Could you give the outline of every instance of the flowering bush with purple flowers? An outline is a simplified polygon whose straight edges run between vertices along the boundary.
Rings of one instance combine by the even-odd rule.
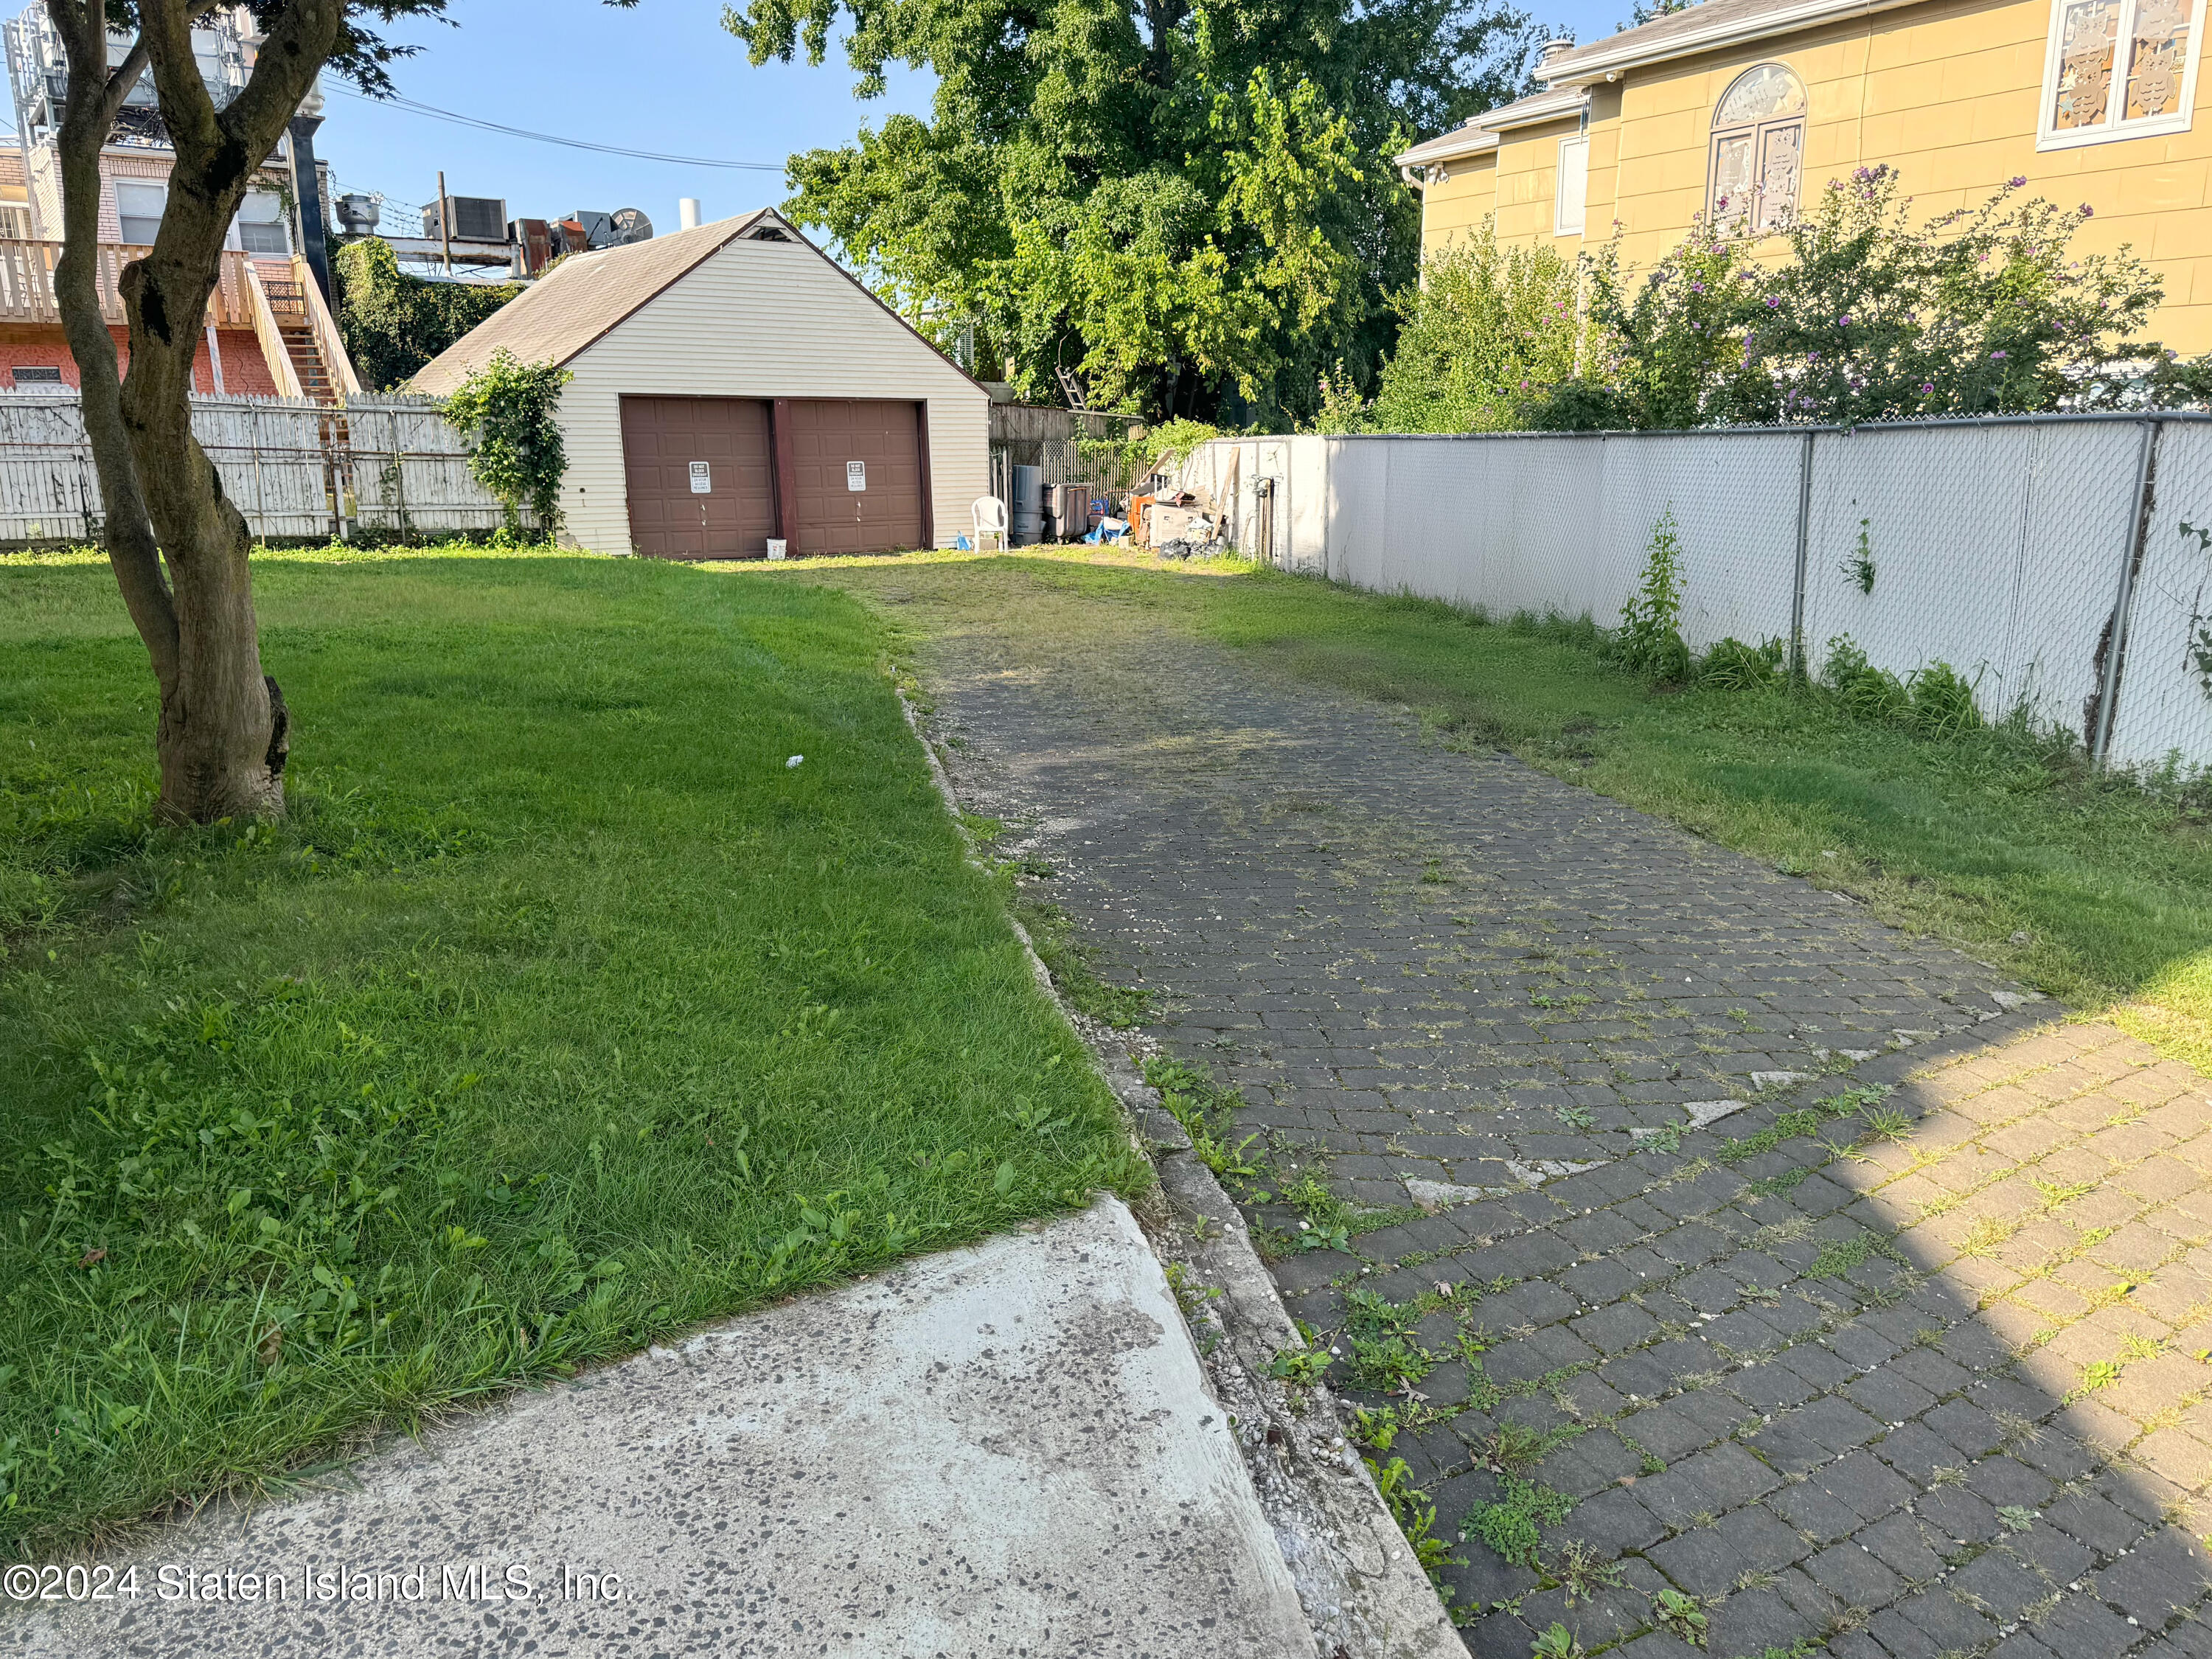
[[[1789,256],[1773,273],[1770,293],[1783,302],[1759,326],[1758,351],[1783,394],[1777,400],[1783,417],[1838,422],[2042,410],[2097,399],[2119,364],[2142,360],[2151,349],[2137,335],[2161,297],[2158,279],[2129,252],[2076,257],[2069,246],[2082,216],[2019,193],[2026,180],[2015,177],[1986,201],[1919,221],[1894,169],[1877,166],[1831,183],[1782,234]]]
[[[1539,428],[1660,428],[1750,422],[1838,422],[2199,400],[2212,390],[2212,359],[2184,364],[2140,336],[2163,294],[2158,279],[2132,252],[2075,255],[2070,242],[2088,214],[2019,195],[2026,180],[2014,178],[1984,203],[1919,220],[1893,167],[1863,167],[1818,191],[1804,214],[1759,244],[1697,225],[1682,245],[1638,280],[1623,275],[1617,241],[1583,257],[1583,276],[1602,345],[1579,381],[1555,385],[1522,404],[1522,422]]]
[[[1753,260],[1753,245],[1698,221],[1686,240],[1637,282],[1622,272],[1618,239],[1583,257],[1582,268],[1590,319],[1598,332],[1597,349],[1587,357],[1582,375],[1522,402],[1522,424],[1553,430],[1667,428],[1706,423],[1717,410],[1757,403],[1764,379],[1746,340],[1751,314],[1760,308],[1762,275]],[[1761,331],[1776,319],[1762,314]]]

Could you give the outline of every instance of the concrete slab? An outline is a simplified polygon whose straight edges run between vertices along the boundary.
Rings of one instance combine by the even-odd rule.
[[[767,1310],[503,1407],[357,1466],[353,1487],[197,1519],[110,1563],[137,1569],[137,1595],[57,1608],[0,1610],[0,1649],[46,1659],[315,1655],[319,1659],[507,1653],[626,1659],[714,1654],[917,1659],[975,1655],[1283,1659],[1316,1652],[1291,1577],[1156,1259],[1125,1206],[1109,1199],[1081,1215],[929,1259],[872,1281]]]

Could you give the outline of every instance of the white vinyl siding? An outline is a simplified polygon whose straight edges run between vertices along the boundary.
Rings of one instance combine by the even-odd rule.
[[[988,492],[988,395],[810,246],[739,239],[706,259],[573,359],[558,411],[570,465],[562,495],[568,536],[579,546],[604,552],[627,552],[630,548],[618,400],[624,393],[773,398],[842,398],[912,400],[927,404],[933,528],[939,546],[969,528],[972,501]]]
[[[1583,234],[1585,227],[1589,140],[1586,134],[1563,137],[1559,142],[1555,204],[1555,234],[1565,236]]]

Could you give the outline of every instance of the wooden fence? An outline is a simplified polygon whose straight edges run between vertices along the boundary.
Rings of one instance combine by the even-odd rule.
[[[466,441],[442,421],[434,399],[403,397],[358,397],[332,407],[298,399],[194,397],[193,431],[258,538],[282,541],[349,539],[363,532],[409,540],[494,530],[504,520],[501,505],[470,473]],[[100,529],[101,499],[76,396],[65,392],[0,394],[0,549],[94,542]]]

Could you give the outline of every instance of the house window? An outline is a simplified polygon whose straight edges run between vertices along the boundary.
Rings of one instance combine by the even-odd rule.
[[[1714,228],[1735,234],[1759,234],[1782,228],[1794,216],[1798,205],[1802,170],[1807,100],[1802,83],[1785,66],[1771,63],[1749,69],[1732,82],[1717,106],[1713,124],[1709,174],[1708,217]]]
[[[2039,149],[2055,149],[2189,129],[2193,100],[2197,42],[2203,24],[2203,0],[2055,0],[2045,70]]]
[[[115,186],[116,203],[120,222],[120,240],[126,246],[149,246],[154,243],[166,205],[167,186],[161,184],[118,182]]]
[[[1582,234],[1585,225],[1588,175],[1589,139],[1586,134],[1560,138],[1559,143],[1555,207],[1555,235]]]
[[[283,199],[274,192],[250,191],[242,203],[237,222],[240,246],[250,254],[288,256],[291,249],[284,221]]]

